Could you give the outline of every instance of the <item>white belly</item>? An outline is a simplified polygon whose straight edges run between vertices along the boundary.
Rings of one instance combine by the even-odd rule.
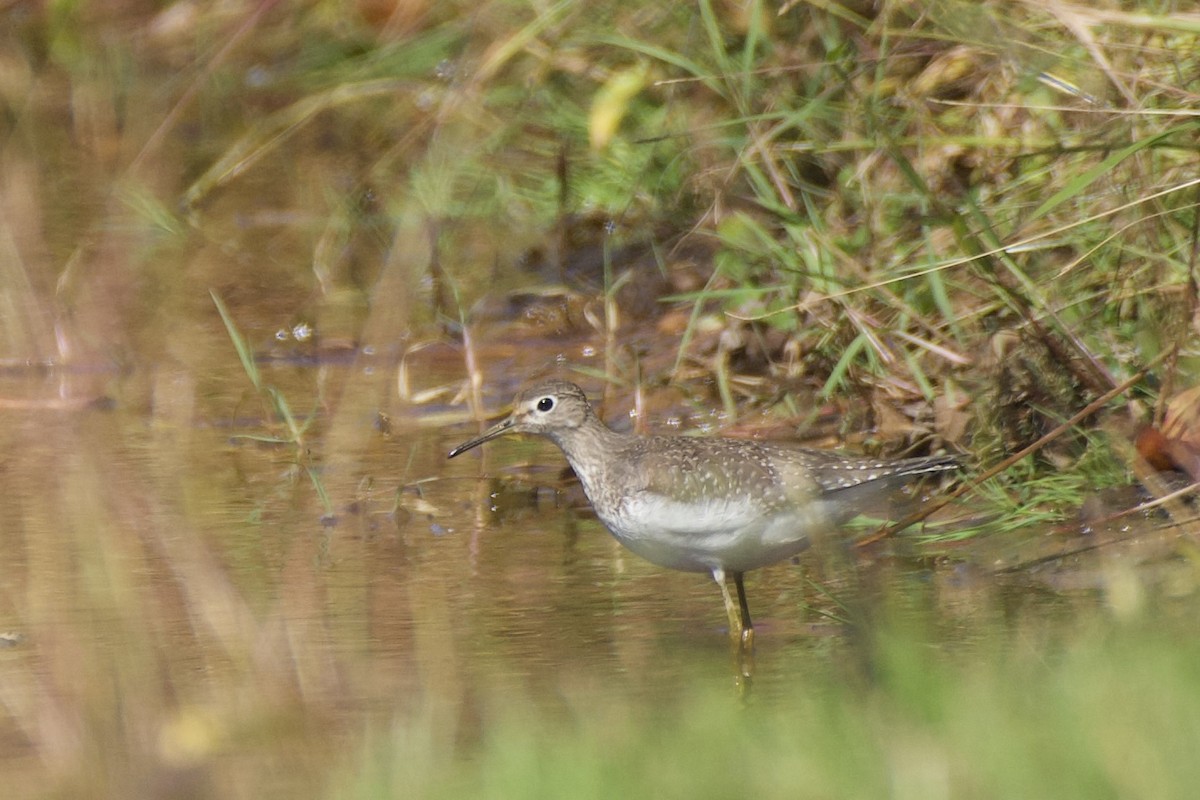
[[[812,537],[831,529],[833,524],[820,501],[808,504],[803,513],[787,507],[766,513],[760,504],[743,501],[710,501],[702,506],[681,503],[656,496],[642,495],[624,499],[618,514],[599,514],[601,520],[621,543],[640,556],[656,564],[677,570],[709,572],[718,567],[729,572],[743,572],[781,561],[802,551],[809,546]]]

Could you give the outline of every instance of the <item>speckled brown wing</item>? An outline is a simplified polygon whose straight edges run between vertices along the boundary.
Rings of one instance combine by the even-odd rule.
[[[751,525],[759,518],[770,515],[793,502],[782,480],[786,478],[756,443],[721,439],[672,438],[670,447],[655,446],[655,437],[647,437],[643,448],[630,463],[636,462],[640,480],[638,489],[644,496],[660,498],[664,505],[664,518],[658,521],[680,530],[731,530]],[[702,506],[708,510],[705,514],[682,514],[682,508]],[[670,508],[680,510],[679,517],[674,523],[667,517]]]

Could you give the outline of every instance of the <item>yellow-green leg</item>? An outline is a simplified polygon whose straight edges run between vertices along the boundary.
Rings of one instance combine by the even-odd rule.
[[[714,568],[711,573],[721,589],[729,623],[730,636],[740,647],[749,650],[753,645],[753,628],[745,593],[742,572],[731,572],[738,595],[738,603],[735,605],[727,584],[725,571],[721,568]]]

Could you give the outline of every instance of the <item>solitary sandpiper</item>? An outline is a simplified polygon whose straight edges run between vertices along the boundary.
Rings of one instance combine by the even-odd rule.
[[[614,432],[595,415],[583,391],[573,383],[551,379],[517,395],[510,416],[449,452],[450,459],[491,439],[514,432],[545,435],[563,451],[600,520],[624,546],[651,562],[672,569],[710,573],[721,589],[733,637],[748,647],[752,642],[753,630],[743,583],[744,572],[784,560],[807,548],[814,538],[836,529],[863,511],[864,506],[923,476],[958,469],[958,459],[946,455],[895,460],[864,458],[764,441],[680,436],[644,436]],[[732,577],[739,599],[735,607],[726,582],[726,575]]]

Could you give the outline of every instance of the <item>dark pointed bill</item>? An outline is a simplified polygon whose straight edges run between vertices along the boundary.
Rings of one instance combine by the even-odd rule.
[[[514,424],[512,419],[508,418],[498,423],[487,430],[483,434],[456,447],[448,453],[448,458],[452,458],[490,440],[498,437],[508,432]]]

